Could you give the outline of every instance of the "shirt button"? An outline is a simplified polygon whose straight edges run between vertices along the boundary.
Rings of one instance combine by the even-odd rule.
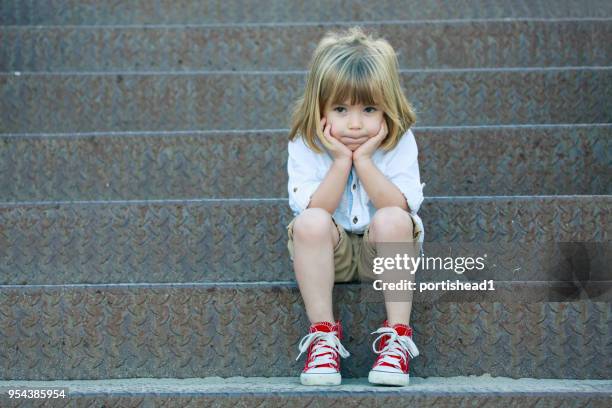
[[[353,184],[352,189],[355,190],[356,188],[356,184]]]
[[[293,190],[293,192],[297,192],[298,188],[296,186]]]
[[[356,215],[353,219],[353,223],[356,224],[358,222],[358,218]]]

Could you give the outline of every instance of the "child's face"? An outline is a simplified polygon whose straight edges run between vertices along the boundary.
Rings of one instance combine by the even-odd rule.
[[[331,135],[343,143],[352,151],[356,150],[359,146],[379,132],[383,119],[383,113],[379,106],[375,105],[365,105],[359,104],[351,105],[348,99],[344,104],[328,105],[325,109],[324,116],[331,125]]]

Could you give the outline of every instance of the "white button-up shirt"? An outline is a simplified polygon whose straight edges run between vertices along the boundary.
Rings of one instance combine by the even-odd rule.
[[[417,214],[423,199],[423,189],[425,183],[421,184],[417,159],[418,153],[416,141],[410,128],[401,138],[395,148],[387,152],[379,149],[371,156],[374,164],[405,196],[411,214],[416,222],[423,232],[418,239],[421,243],[424,239],[424,229],[422,220]],[[288,188],[289,204],[295,217],[307,208],[312,196],[322,182],[333,163],[333,158],[317,139],[316,143],[321,146],[324,153],[317,153],[311,150],[305,143],[300,135],[288,144]],[[362,185],[353,165],[350,173],[340,202],[333,215],[336,222],[348,231],[359,234],[363,233],[374,215],[376,210],[365,189]]]

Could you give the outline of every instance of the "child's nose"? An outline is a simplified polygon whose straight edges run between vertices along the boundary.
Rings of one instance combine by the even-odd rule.
[[[348,125],[349,129],[354,129],[356,130],[361,129],[362,123],[361,116],[358,114],[354,114],[349,116],[349,120]]]

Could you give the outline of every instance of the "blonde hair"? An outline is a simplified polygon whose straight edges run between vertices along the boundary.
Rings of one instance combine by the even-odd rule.
[[[322,39],[315,50],[310,64],[308,77],[304,93],[295,103],[293,110],[289,140],[293,140],[300,133],[308,146],[316,152],[322,152],[315,142],[315,137],[326,147],[331,148],[323,136],[320,120],[327,104],[341,104],[350,97],[351,104],[360,103],[366,105],[379,105],[383,111],[389,133],[380,146],[385,151],[393,149],[401,137],[417,120],[413,109],[402,91],[399,78],[399,65],[395,51],[385,39],[375,39],[364,33],[358,25],[344,32],[329,32]]]

